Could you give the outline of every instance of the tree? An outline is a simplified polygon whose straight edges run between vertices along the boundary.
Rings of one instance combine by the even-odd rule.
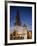
[[[14,30],[13,35],[14,37],[16,34],[16,30]]]

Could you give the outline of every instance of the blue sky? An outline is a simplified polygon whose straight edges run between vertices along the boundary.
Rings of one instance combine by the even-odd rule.
[[[28,28],[32,29],[32,7],[24,7],[20,6],[22,7],[18,6],[10,6],[10,27],[13,27],[15,22],[15,18],[17,14],[17,9],[18,9],[21,22],[21,26],[22,25],[26,24],[28,27]]]

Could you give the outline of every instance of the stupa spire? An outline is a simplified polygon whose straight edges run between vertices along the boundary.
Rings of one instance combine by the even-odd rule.
[[[19,13],[19,10],[17,10],[16,19],[16,25],[20,26],[21,25]]]

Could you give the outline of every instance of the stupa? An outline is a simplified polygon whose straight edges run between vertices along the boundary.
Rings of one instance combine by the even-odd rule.
[[[27,39],[27,26],[26,25],[22,26],[21,25],[20,17],[19,14],[19,10],[17,10],[17,13],[15,19],[16,20],[15,23],[15,29],[18,35],[15,36],[20,36],[21,38],[21,36],[25,38],[23,39]]]

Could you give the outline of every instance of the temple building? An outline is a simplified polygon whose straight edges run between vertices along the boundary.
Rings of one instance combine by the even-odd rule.
[[[19,12],[19,10],[17,10],[17,14],[15,18],[15,24],[14,31],[11,36],[11,39],[27,39],[27,29],[28,31],[26,24],[23,25],[25,26],[21,26],[21,22]]]
[[[20,15],[19,14],[19,10],[17,10],[17,14],[15,18],[16,20],[15,24],[15,28],[14,31],[15,29],[17,33],[16,36],[24,37],[24,39],[27,39],[27,27],[24,23],[24,26],[21,26]]]

